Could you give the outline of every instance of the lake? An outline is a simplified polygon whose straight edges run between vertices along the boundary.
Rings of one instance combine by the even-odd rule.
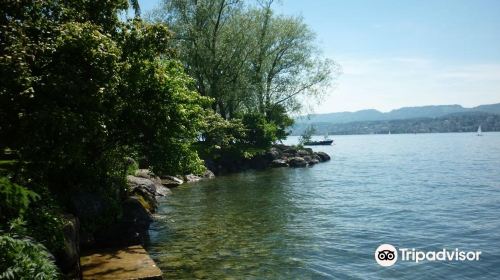
[[[335,145],[313,147],[317,151],[324,151],[332,156],[332,160],[309,168],[294,169],[288,168],[246,172],[217,178],[213,180],[181,186],[161,202],[156,221],[150,229],[151,239],[147,249],[164,273],[166,279],[426,279],[440,278],[461,279],[500,279],[500,133],[486,133],[481,138],[472,133],[450,133],[446,134],[363,135],[334,136]],[[460,250],[482,252],[479,261],[424,261],[418,263],[400,260],[391,267],[378,266],[374,258],[375,249],[385,242],[400,248],[414,248],[421,251]],[[288,143],[296,143],[297,137],[289,137]]]

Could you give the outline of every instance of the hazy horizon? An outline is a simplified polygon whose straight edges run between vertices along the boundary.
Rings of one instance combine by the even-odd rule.
[[[453,106],[457,105],[462,107],[465,108],[472,108],[483,105],[487,105],[500,104],[500,100],[499,102],[480,104],[472,106],[465,106],[461,104],[454,103],[444,104],[432,104],[424,105],[410,106],[406,106],[394,108],[387,110],[382,110],[375,108],[366,108],[357,110],[347,111],[346,110],[342,111],[322,112],[321,113],[317,112],[309,113],[312,114],[327,114],[336,113],[355,112],[369,110],[376,110],[383,113],[387,113],[392,111],[404,108],[424,107],[433,106]],[[306,113],[305,114],[301,114],[301,116],[310,114]]]

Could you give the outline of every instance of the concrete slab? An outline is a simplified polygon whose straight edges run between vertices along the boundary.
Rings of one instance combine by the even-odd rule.
[[[118,280],[133,280],[141,280],[145,279],[150,280],[158,280],[163,279],[161,271],[142,246],[137,245],[118,249],[105,249],[91,252],[80,258],[83,280],[92,280],[96,279],[103,280],[109,279]]]

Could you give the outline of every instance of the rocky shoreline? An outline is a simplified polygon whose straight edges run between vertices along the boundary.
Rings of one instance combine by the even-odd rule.
[[[147,169],[137,169],[133,175],[128,175],[126,179],[128,188],[128,196],[123,201],[121,207],[123,211],[119,219],[104,230],[96,232],[91,236],[78,236],[78,221],[73,222],[68,230],[67,247],[70,249],[65,259],[70,260],[65,266],[69,275],[81,275],[79,262],[80,246],[86,250],[97,248],[116,248],[147,243],[149,238],[148,233],[150,225],[154,220],[152,215],[157,211],[159,198],[172,194],[171,189],[183,184],[215,178],[215,175],[238,172],[250,169],[285,168],[297,168],[306,167],[330,160],[330,156],[323,152],[315,152],[309,148],[290,146],[280,144],[272,147],[264,154],[248,159],[240,159],[236,161],[221,161],[216,165],[209,160],[205,160],[208,170],[201,176],[192,174],[182,175],[168,175],[158,176]],[[95,200],[84,195],[78,198],[82,213],[90,212],[97,216],[104,202]]]

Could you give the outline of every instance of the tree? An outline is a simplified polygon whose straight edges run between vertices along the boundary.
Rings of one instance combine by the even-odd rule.
[[[296,111],[300,106],[300,98],[317,99],[325,91],[337,69],[332,61],[322,58],[314,43],[315,35],[300,17],[276,16],[272,9],[273,0],[261,1],[256,5],[244,5],[241,1],[215,0],[194,1],[182,0],[164,1],[164,6],[155,13],[154,19],[170,24],[176,34],[175,38],[180,50],[182,59],[190,73],[197,81],[197,89],[201,94],[215,98],[214,109],[224,117],[234,117],[239,112],[259,112],[265,115],[274,105],[280,105],[288,111]]]
[[[322,58],[314,43],[315,35],[303,21],[301,17],[275,16],[272,9],[273,0],[262,1],[259,8],[250,9],[249,14],[253,22],[250,36],[255,38],[253,48],[254,50],[249,58],[252,76],[253,93],[256,97],[254,106],[263,114],[273,106],[280,105],[290,111],[295,111],[301,107],[299,97],[311,99],[319,98],[329,86],[333,75],[337,74],[335,64],[330,60]]]
[[[145,23],[138,19],[126,22],[118,21],[118,12],[127,8],[127,1],[116,0],[102,1],[48,1],[9,2],[1,7],[0,23],[0,151],[8,149],[16,155],[17,164],[10,177],[12,181],[38,193],[45,202],[50,196],[67,211],[76,213],[71,199],[75,193],[89,192],[101,198],[109,209],[101,214],[108,223],[119,214],[120,203],[126,194],[125,178],[126,166],[125,156],[145,157],[145,162],[156,171],[169,174],[201,172],[204,166],[191,145],[196,141],[204,122],[204,108],[209,106],[210,99],[201,97],[194,89],[193,80],[185,73],[182,65],[175,57],[175,53],[170,47],[170,31],[163,25]],[[92,225],[103,227],[108,225],[96,223],[95,217],[80,217],[83,229],[92,230]]]

